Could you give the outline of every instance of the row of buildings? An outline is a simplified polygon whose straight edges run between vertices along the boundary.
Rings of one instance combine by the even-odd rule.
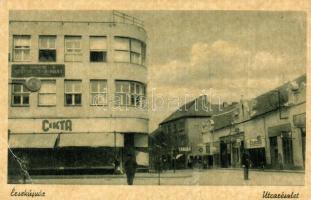
[[[10,11],[9,24],[9,88],[8,92],[9,166],[11,170],[17,157],[26,163],[28,170],[75,169],[113,169],[116,159],[121,165],[129,149],[135,149],[138,164],[142,166],[148,166],[148,111],[143,105],[146,97],[147,81],[146,50],[147,34],[140,20],[119,12],[85,11]]]
[[[159,128],[151,134],[150,144],[153,148],[150,158],[150,166],[155,168],[160,156],[161,158],[163,167],[170,168],[186,168],[198,166],[202,167],[241,167],[241,157],[243,152],[248,152],[251,160],[251,167],[255,168],[298,169],[303,169],[305,165],[306,133],[306,75],[302,75],[296,79],[254,98],[250,100],[241,99],[241,102],[225,103],[222,105],[212,105],[208,102],[206,97],[202,96],[184,105],[159,124]]]

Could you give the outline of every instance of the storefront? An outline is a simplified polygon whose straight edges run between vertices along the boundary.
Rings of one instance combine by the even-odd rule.
[[[246,140],[246,145],[245,147],[249,154],[252,168],[264,168],[266,164],[265,151],[265,138],[259,135],[258,136]]]
[[[280,169],[287,168],[292,168],[294,164],[293,159],[293,146],[292,139],[293,141],[291,127],[289,123],[285,124],[284,124],[268,128],[268,132],[270,148],[271,163],[271,167]]]
[[[32,170],[68,169],[85,169],[90,168],[95,169],[100,168],[113,170],[116,161],[122,166],[125,155],[131,147],[135,149],[137,163],[141,167],[145,167],[149,165],[148,145],[148,135],[141,133],[115,132],[99,132],[99,130],[95,130],[95,126],[89,126],[94,120],[80,119],[34,119],[11,120],[11,129],[9,135],[9,146],[11,151],[27,162],[27,167]],[[23,121],[25,124],[22,131],[17,124]]]

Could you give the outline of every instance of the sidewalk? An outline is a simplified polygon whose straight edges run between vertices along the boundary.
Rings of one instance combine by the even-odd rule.
[[[84,175],[79,174],[75,175],[33,175],[30,177],[34,177],[36,179],[63,179],[82,178],[122,178],[122,179],[126,178],[126,175],[124,174],[118,174],[120,175],[112,174],[108,174],[88,175]],[[192,177],[193,170],[176,170],[175,174],[173,171],[174,170],[169,170],[160,173],[160,177],[163,178],[187,178]],[[158,178],[159,176],[159,174],[157,172],[154,172],[150,173],[136,173],[135,176],[137,178]]]
[[[288,173],[305,173],[305,171],[303,170],[291,170],[283,169],[285,170],[271,169],[254,169],[250,168],[249,171],[267,172],[273,172]],[[243,170],[243,168],[213,168],[211,169],[202,169],[205,170]]]

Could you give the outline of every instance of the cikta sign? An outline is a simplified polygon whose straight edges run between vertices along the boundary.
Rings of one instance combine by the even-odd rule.
[[[50,122],[49,120],[43,120],[42,123],[42,129],[44,132],[48,132],[51,129],[55,130],[68,131],[72,131],[72,121],[70,120],[62,120],[54,121]]]

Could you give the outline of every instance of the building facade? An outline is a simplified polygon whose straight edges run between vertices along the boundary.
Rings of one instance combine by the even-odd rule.
[[[138,164],[142,166],[148,166],[148,115],[146,103],[147,78],[146,51],[147,34],[140,20],[118,12],[78,11],[11,11],[9,22],[9,147],[16,155],[25,158],[30,169],[61,168],[111,168],[117,159],[121,164],[128,149],[135,149]]]
[[[305,161],[306,129],[306,75],[302,75],[296,79],[251,100],[243,100],[238,104],[229,112],[223,112],[212,116],[208,131],[205,132],[203,137],[204,143],[208,149],[209,155],[213,157],[213,163],[214,167],[241,167],[241,161],[242,153],[247,152],[250,156],[252,168],[296,169],[303,169]]]

